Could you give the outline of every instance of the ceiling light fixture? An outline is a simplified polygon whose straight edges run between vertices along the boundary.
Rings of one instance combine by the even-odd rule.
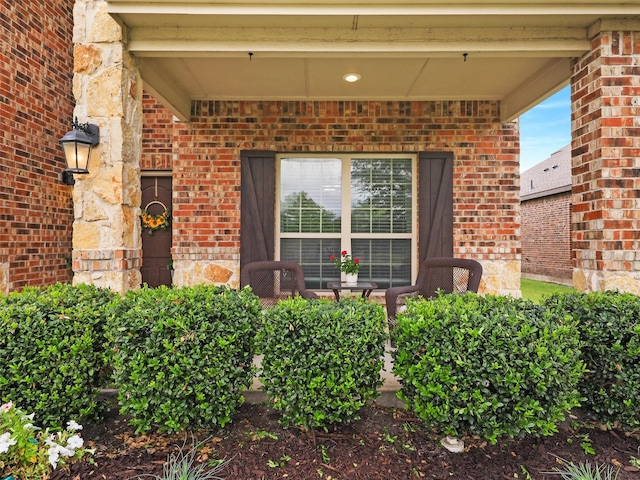
[[[358,81],[361,79],[361,75],[360,75],[356,73],[348,73],[343,76],[343,80],[347,81],[345,82],[353,83]]]

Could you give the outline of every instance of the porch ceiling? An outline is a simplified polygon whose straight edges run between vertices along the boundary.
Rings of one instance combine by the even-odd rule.
[[[582,55],[590,49],[589,38],[600,29],[627,28],[640,25],[640,1],[539,0],[519,1],[496,0],[489,4],[481,0],[325,1],[300,0],[215,2],[202,0],[108,0],[108,11],[124,26],[129,51],[139,59],[145,86],[181,119],[188,121],[191,101],[201,99],[283,99],[306,100],[333,99],[418,100],[444,99],[502,100],[502,120],[509,121],[567,84],[570,78],[570,58]],[[351,72],[361,74],[361,81],[350,84],[341,78]]]

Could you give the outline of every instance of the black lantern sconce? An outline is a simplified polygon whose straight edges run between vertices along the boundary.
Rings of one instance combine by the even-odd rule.
[[[99,129],[96,125],[87,123],[79,124],[77,116],[72,124],[73,130],[66,133],[59,141],[63,149],[67,165],[67,169],[62,172],[62,182],[66,185],[74,185],[75,181],[73,177],[74,174],[89,174],[88,168],[91,152],[93,147],[99,144]]]

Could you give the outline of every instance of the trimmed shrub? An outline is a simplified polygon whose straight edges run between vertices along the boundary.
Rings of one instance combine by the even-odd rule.
[[[108,304],[115,296],[114,292],[88,285],[57,284],[44,288],[29,287],[0,298],[0,390],[3,403],[11,401],[26,412],[35,412],[34,422],[60,428],[70,419],[82,422],[97,418],[100,414],[96,400],[99,374],[103,365],[105,314]]]
[[[236,291],[223,286],[201,286],[174,289],[163,287],[154,289],[146,288],[130,292],[120,301],[115,304],[109,319],[108,338],[113,347],[112,356],[113,374],[122,413],[132,415],[131,423],[139,433],[155,426],[160,430],[171,432],[200,427],[224,427],[243,400],[242,393],[251,383],[254,371],[252,364],[254,353],[255,337],[261,309],[259,299],[248,289]]]
[[[576,318],[583,345],[582,349],[587,371],[579,385],[580,392],[586,399],[584,407],[592,411],[597,420],[611,423],[618,422],[626,427],[640,427],[640,297],[634,295],[614,292],[595,292],[587,294],[557,294],[545,299],[545,304],[552,308],[561,308],[570,313]]]
[[[346,299],[336,302],[325,300],[307,300],[298,297],[282,301],[275,307],[266,311],[261,335],[263,352],[261,380],[274,408],[282,412],[280,423],[285,426],[302,426],[306,428],[325,428],[329,425],[359,419],[358,412],[368,401],[377,397],[382,381],[380,374],[382,370],[385,340],[385,315],[382,305],[362,300]]]
[[[564,413],[579,404],[578,384],[584,368],[580,356],[579,336],[572,317],[527,301],[510,297],[482,296],[468,293],[443,295],[433,300],[409,300],[406,312],[398,316],[398,324],[391,334],[395,344],[393,372],[400,377],[402,386],[399,396],[428,425],[438,427],[446,434],[460,437],[469,434],[479,435],[495,443],[498,437],[531,434],[549,435],[557,431],[556,423],[564,418]]]

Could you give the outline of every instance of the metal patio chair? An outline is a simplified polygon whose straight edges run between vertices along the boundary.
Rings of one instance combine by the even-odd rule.
[[[392,287],[386,290],[385,295],[387,313],[390,325],[394,324],[398,308],[404,304],[407,296],[421,296],[427,299],[435,297],[439,290],[445,293],[459,293],[472,292],[477,293],[482,275],[482,266],[477,260],[448,257],[443,258],[430,258],[424,261],[420,267],[418,277],[414,285],[406,286]]]
[[[313,291],[306,289],[303,270],[299,264],[295,262],[285,261],[259,261],[249,263],[242,268],[241,275],[241,287],[249,285],[254,293],[260,298],[262,305],[266,308],[274,306],[281,300],[298,295],[307,299],[317,298],[317,296]]]

